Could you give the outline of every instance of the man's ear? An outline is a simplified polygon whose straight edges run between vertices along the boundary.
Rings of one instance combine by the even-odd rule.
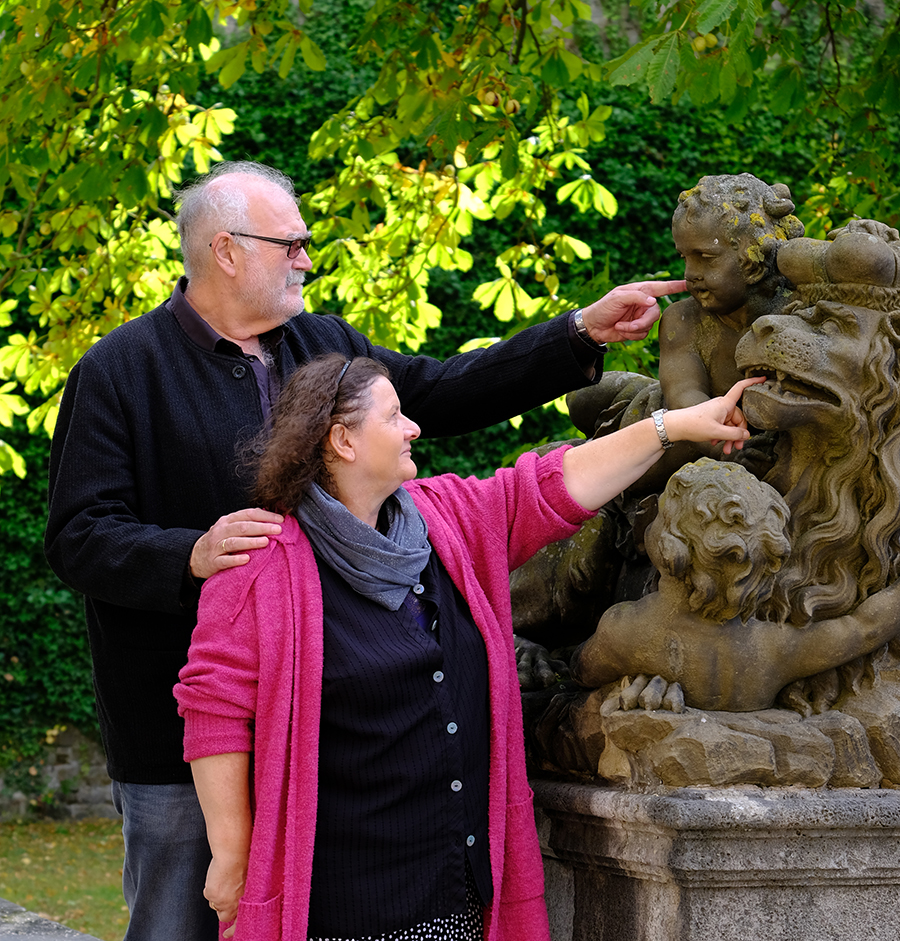
[[[347,427],[340,423],[336,423],[331,428],[329,432],[328,441],[331,449],[337,457],[349,463],[355,461],[355,450],[352,438],[352,435]]]
[[[220,231],[214,236],[210,245],[215,263],[223,273],[232,278],[237,274],[235,243],[233,238],[228,231]]]

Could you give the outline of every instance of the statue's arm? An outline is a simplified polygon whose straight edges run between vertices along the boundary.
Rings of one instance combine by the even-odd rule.
[[[650,595],[637,601],[620,602],[605,610],[593,635],[575,650],[570,661],[570,670],[574,680],[584,687],[595,688],[635,671],[635,651],[645,647],[656,622],[653,610],[657,596]]]
[[[798,645],[810,674],[823,671],[875,650],[900,632],[900,580],[866,598],[854,611],[840,617],[814,622],[803,628],[796,629]]]

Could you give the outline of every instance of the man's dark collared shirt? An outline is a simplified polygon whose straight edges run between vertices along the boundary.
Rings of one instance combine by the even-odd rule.
[[[185,296],[188,280],[183,276],[176,286],[170,302],[171,308],[179,324],[190,339],[202,348],[212,351],[229,353],[245,360],[248,366],[236,365],[234,369],[251,369],[256,380],[263,416],[267,418],[281,388],[281,381],[278,368],[270,368],[258,357],[245,354],[238,345],[218,334],[194,309]],[[273,362],[277,361],[278,349],[284,335],[284,328],[279,326],[259,337],[262,347],[272,355]]]

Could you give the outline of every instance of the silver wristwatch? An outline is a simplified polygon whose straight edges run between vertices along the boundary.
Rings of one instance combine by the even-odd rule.
[[[574,329],[576,336],[590,348],[597,353],[602,355],[608,353],[608,346],[604,343],[599,343],[592,338],[583,320],[583,308],[579,308],[572,312],[572,320]]]
[[[672,448],[674,444],[668,437],[666,430],[663,416],[669,410],[665,408],[661,408],[652,412],[651,416],[654,422],[657,433],[661,444],[664,449]]]

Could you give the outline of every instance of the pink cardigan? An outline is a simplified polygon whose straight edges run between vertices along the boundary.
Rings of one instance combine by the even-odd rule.
[[[205,582],[188,660],[174,691],[186,723],[184,760],[216,754],[254,751],[254,824],[245,894],[241,901],[235,941],[294,941],[306,938],[317,801],[317,762],[323,651],[321,587],[312,550],[294,517],[286,518],[282,534],[254,553],[246,566],[224,571]],[[407,487],[428,524],[431,542],[471,610],[487,650],[491,712],[489,810],[490,857],[495,891],[492,905],[485,913],[486,941],[549,941],[549,929],[543,898],[543,870],[533,818],[532,795],[526,777],[520,698],[511,625],[508,574],[546,544],[570,535],[591,515],[568,495],[561,474],[563,448],[540,458],[530,452],[486,481],[445,476],[408,483]]]

